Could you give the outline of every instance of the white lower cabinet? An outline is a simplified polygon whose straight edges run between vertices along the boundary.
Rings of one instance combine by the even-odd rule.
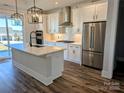
[[[65,49],[64,52],[64,60],[70,61],[81,65],[81,46],[76,44],[72,44],[59,42],[49,42],[48,45],[50,46],[54,46],[63,47]]]
[[[79,64],[81,65],[81,46],[79,45],[69,44],[68,55],[68,60]]]

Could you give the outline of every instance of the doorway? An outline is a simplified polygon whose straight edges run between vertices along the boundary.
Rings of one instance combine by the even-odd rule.
[[[124,1],[122,0],[120,0],[119,5],[118,20],[117,27],[116,40],[115,55],[115,65],[114,63],[115,68],[113,74],[114,72],[113,77],[114,78],[123,82],[124,82],[124,25],[123,27],[124,21]]]
[[[0,17],[0,59],[3,58],[1,59],[6,58],[11,58],[11,47],[22,47],[23,45],[23,21],[21,20],[14,20],[7,17]]]

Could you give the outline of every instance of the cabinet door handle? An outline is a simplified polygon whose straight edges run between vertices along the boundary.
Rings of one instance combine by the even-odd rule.
[[[98,19],[98,15],[96,15],[96,19]]]
[[[81,29],[77,28],[77,32],[80,32],[80,30]]]
[[[93,17],[93,20],[95,20],[95,14]]]
[[[80,47],[75,47],[78,48]]]
[[[91,62],[92,66],[94,64],[94,60],[92,58]]]
[[[73,50],[73,54],[75,54],[75,50]]]

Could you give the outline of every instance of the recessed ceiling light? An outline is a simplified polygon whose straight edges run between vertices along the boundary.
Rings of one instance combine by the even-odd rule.
[[[56,6],[58,3],[59,2],[55,2]]]

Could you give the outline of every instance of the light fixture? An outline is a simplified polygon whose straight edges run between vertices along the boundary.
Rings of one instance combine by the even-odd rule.
[[[28,20],[30,24],[36,24],[44,22],[43,21],[42,16],[43,18],[43,9],[36,7],[35,3],[36,4],[35,0],[34,0],[34,6],[28,9],[27,12],[28,16]]]
[[[58,3],[59,2],[55,2],[56,6]]]
[[[16,8],[15,6],[16,12],[15,13],[11,15],[11,18],[15,20],[21,20],[23,17],[23,15],[19,13],[18,13],[17,0],[15,0],[15,4]]]

